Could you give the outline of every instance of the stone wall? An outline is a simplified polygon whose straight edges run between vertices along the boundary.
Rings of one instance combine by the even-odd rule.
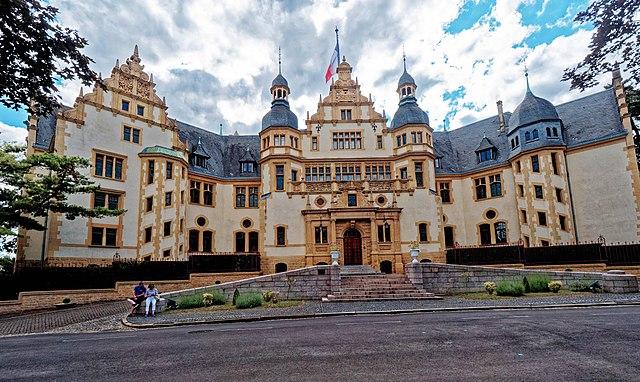
[[[591,283],[598,281],[605,292],[614,293],[624,293],[639,292],[637,276],[633,275],[611,271],[606,273],[586,272],[576,272],[556,271],[470,266],[441,264],[435,263],[421,263],[419,264],[409,264],[405,265],[405,271],[411,282],[429,292],[441,294],[450,294],[480,291],[484,290],[484,282],[490,281],[496,283],[503,280],[521,279],[526,276],[539,275],[545,275],[554,280],[561,281],[565,287],[577,281],[582,281]]]
[[[338,266],[320,265],[279,273],[219,284],[167,293],[163,293],[160,297],[171,299],[207,292],[216,289],[222,291],[227,298],[231,298],[236,289],[240,292],[256,292],[273,291],[278,292],[282,299],[294,299],[309,300],[320,299],[340,289],[340,275]]]
[[[125,299],[131,296],[135,282],[129,281],[117,282],[114,288],[110,289],[68,290],[40,291],[19,292],[18,300],[0,301],[0,315],[7,314],[15,314],[27,311],[50,308],[59,303],[66,297],[79,304]],[[235,273],[192,273],[189,280],[149,281],[145,281],[146,285],[153,283],[160,292],[166,292],[200,287],[217,283],[227,283],[231,281],[244,279],[258,275],[258,272],[239,272]]]

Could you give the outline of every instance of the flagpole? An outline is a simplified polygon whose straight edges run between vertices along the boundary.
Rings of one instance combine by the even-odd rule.
[[[338,31],[337,25],[335,30],[336,36],[336,43],[338,58],[338,63],[340,63],[340,53],[339,44]],[[336,69],[337,71],[337,66]]]

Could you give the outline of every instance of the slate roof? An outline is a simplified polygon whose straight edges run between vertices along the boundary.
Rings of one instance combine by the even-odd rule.
[[[558,114],[553,104],[547,100],[543,98],[535,96],[528,88],[523,100],[516,108],[508,121],[509,129],[510,130],[520,126],[525,126],[539,121],[558,120]]]
[[[49,150],[51,146],[53,140],[55,136],[56,128],[56,116],[58,112],[62,111],[66,111],[71,109],[71,107],[65,106],[59,107],[61,108],[54,109],[52,113],[38,118],[36,135],[35,140],[33,147],[38,149],[45,150]]]
[[[416,98],[413,96],[407,96],[400,101],[399,106],[391,122],[390,129],[396,129],[408,124],[429,124],[428,114],[418,106]]]
[[[485,136],[484,136],[481,141],[479,145],[476,149],[475,152],[484,151],[482,150],[491,149],[495,149],[495,147],[491,141]]]
[[[260,140],[258,135],[219,135],[210,131],[178,121],[176,121],[179,131],[180,138],[188,143],[190,149],[197,144],[199,138],[202,145],[207,151],[211,158],[207,160],[207,167],[203,168],[195,166],[190,166],[190,171],[195,173],[223,178],[258,178],[260,175],[259,170],[259,166],[255,166],[257,172],[253,173],[241,173],[241,167],[240,160],[244,158],[246,161],[247,148],[253,158],[260,158]]]
[[[473,123],[448,132],[436,131],[433,136],[434,146],[438,154],[442,155],[440,168],[435,169],[437,174],[459,174],[472,172],[500,165],[506,163],[510,152],[510,147],[506,132],[498,133],[499,123],[497,115]],[[563,133],[568,147],[574,147],[628,134],[622,125],[613,89],[608,89],[591,95],[556,106],[556,111],[563,124]],[[497,149],[496,159],[478,163],[475,151],[481,144],[484,135]],[[506,112],[504,120],[511,120],[512,113]]]
[[[415,85],[415,81],[413,77],[406,71],[406,67],[405,69],[400,78],[399,77],[398,86],[400,86],[406,84],[411,84]]]
[[[296,115],[290,110],[288,101],[281,99],[277,99],[272,102],[272,107],[264,116],[262,120],[262,128],[263,130],[273,126],[284,127],[291,127],[298,130],[298,120]]]
[[[273,80],[271,86],[284,86],[288,87],[288,83],[284,76],[283,75],[279,73]]]

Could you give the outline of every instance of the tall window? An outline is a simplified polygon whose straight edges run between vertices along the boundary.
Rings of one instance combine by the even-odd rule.
[[[130,103],[130,102],[126,100],[122,100],[121,103],[121,109],[124,111],[129,111]]]
[[[341,112],[341,120],[351,120],[352,118],[352,111],[349,109],[342,109]]]
[[[357,206],[357,195],[355,194],[349,194],[347,195],[348,201],[348,205],[349,207],[353,207]]]
[[[401,169],[400,167],[400,178],[403,179],[408,179],[408,172],[406,167],[402,167]]]
[[[555,153],[551,153],[551,161],[553,172],[556,175],[560,174],[559,173],[558,161],[557,154]]]
[[[320,182],[331,181],[331,167],[327,165],[316,165],[312,166],[305,166],[305,182]]]
[[[118,180],[122,180],[122,175],[124,160],[123,158],[102,154],[95,154],[94,172],[96,176],[110,178]]]
[[[389,163],[382,163],[380,164],[371,164],[373,165],[367,164],[365,166],[365,180],[391,180],[391,167]]]
[[[323,226],[318,226],[316,227],[315,228],[315,243],[318,244],[324,244],[328,243],[328,231],[327,227]]]
[[[562,189],[558,188],[555,188],[556,199],[558,203],[563,203]]]
[[[336,173],[335,178],[336,176],[336,181],[342,181],[361,180],[361,168],[359,164],[357,165],[352,164],[346,165],[348,164],[342,165],[336,164],[335,169]]]
[[[411,142],[415,144],[419,144],[423,143],[423,136],[422,132],[418,131],[419,132],[411,132]]]
[[[246,236],[244,232],[236,232],[235,237],[235,251],[241,253],[245,252],[246,251],[245,242],[245,236]]]
[[[538,222],[540,226],[546,226],[547,224],[546,213],[544,212],[539,212],[537,213],[538,217]]]
[[[241,165],[241,172],[246,173],[253,173],[254,171],[254,163],[252,162],[242,162]]]
[[[444,229],[445,246],[449,248],[449,247],[453,247],[455,244],[454,231],[453,227],[449,226],[445,226]]]
[[[504,222],[498,222],[494,224],[496,243],[496,244],[500,244],[507,243],[507,234],[506,223]]]
[[[313,151],[317,151],[318,149],[318,137],[312,137],[311,140],[311,150]]]
[[[377,149],[383,149],[383,139],[382,135],[377,135]]]
[[[144,108],[145,110],[144,106],[138,105],[137,106],[137,115],[142,116],[144,116]]]
[[[564,231],[568,230],[567,229],[566,224],[566,217],[562,215],[559,215],[559,219],[560,229]]]
[[[490,245],[491,243],[491,228],[490,224],[482,224],[479,226],[480,240],[480,244],[483,245]]]
[[[146,198],[146,212],[151,212],[153,208],[153,196],[151,196]]]
[[[293,182],[297,182],[298,180],[298,170],[291,170],[291,181]]]
[[[168,162],[170,161],[166,162],[166,179],[172,179],[173,175],[173,162]]]
[[[165,206],[171,206],[172,204],[172,193],[170,190],[169,192],[165,192]]]
[[[541,185],[534,185],[535,194],[535,198],[538,199],[543,199],[544,197],[543,189]]]
[[[416,187],[422,188],[424,186],[423,173],[423,168],[422,163],[415,163],[415,175]]]
[[[140,143],[140,129],[134,128],[128,126],[124,126],[123,131],[123,140],[135,143]]]
[[[92,227],[91,232],[91,246],[98,246],[115,247],[117,243],[117,228],[97,227]]]
[[[145,230],[145,237],[144,242],[147,243],[151,242],[152,238],[152,227],[146,227]]]
[[[494,150],[490,148],[489,149],[485,149],[478,152],[478,162],[482,162],[490,160],[495,159]]]
[[[352,149],[362,149],[362,139],[361,132],[333,132],[333,150]]]
[[[203,204],[208,206],[212,206],[213,204],[213,191],[214,185],[209,183],[204,183],[203,186]]]
[[[258,193],[258,187],[249,187],[249,206],[250,208],[254,208],[258,207],[259,200]]]
[[[199,204],[200,202],[200,190],[201,182],[195,181],[191,181],[190,184],[190,202],[194,204]]]
[[[148,163],[148,169],[147,180],[147,184],[152,184],[154,180],[155,165],[155,161],[153,160],[149,160]]]
[[[384,224],[380,225],[378,225],[378,242],[391,242],[391,228],[389,224],[390,223],[385,222]]]
[[[94,203],[93,207],[105,207],[111,210],[115,210],[119,208],[120,194],[104,192],[100,191],[96,191],[94,194]]]
[[[497,175],[490,175],[489,178],[490,187],[491,193],[491,197],[498,197],[502,195],[501,182],[501,178],[499,174],[495,174]]]
[[[439,182],[439,194],[443,203],[451,203],[450,190],[450,183],[448,182]]]
[[[203,252],[212,252],[213,235],[213,231],[204,231],[203,230],[202,235]]]
[[[283,191],[284,189],[284,165],[277,165],[275,166],[276,174],[276,191]]]
[[[535,129],[532,131],[531,138],[533,140],[537,140],[539,138],[539,134],[537,129]]]
[[[534,172],[540,172],[539,158],[538,155],[533,155],[531,156],[532,170]]]
[[[171,221],[166,221],[168,222],[164,222],[163,231],[164,236],[170,236],[171,234]]]
[[[249,240],[248,246],[249,248],[249,252],[257,253],[258,251],[258,232],[252,231],[251,233],[250,231],[248,236]]]
[[[277,146],[285,146],[286,144],[286,135],[280,134],[276,134],[278,135],[274,135],[274,145]]]
[[[246,203],[246,188],[244,187],[236,187],[236,202],[235,204],[236,208],[244,208]]]
[[[189,252],[198,252],[199,250],[199,231],[197,230],[190,230],[189,233],[189,246],[188,248]]]
[[[526,210],[520,210],[521,214],[522,222],[526,224],[528,222],[528,218]]]
[[[485,199],[487,196],[486,184],[486,180],[483,176],[483,178],[479,178],[475,179],[475,185],[476,199],[481,200],[481,199]]]
[[[276,228],[276,245],[279,246],[285,246],[286,244],[286,234],[285,227],[279,226],[277,227]]]
[[[428,238],[427,225],[426,223],[420,223],[418,226],[419,241],[425,243],[423,242],[428,242]]]

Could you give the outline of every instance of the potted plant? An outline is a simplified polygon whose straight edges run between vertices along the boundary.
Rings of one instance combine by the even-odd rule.
[[[56,308],[61,309],[68,308],[76,306],[76,303],[71,301],[71,299],[67,297],[64,297],[61,303],[56,303],[55,306]]]
[[[419,242],[413,241],[410,245],[410,254],[412,259],[412,263],[416,264],[419,263],[418,259],[420,252]]]
[[[332,264],[330,265],[339,265],[338,261],[340,254],[339,247],[337,244],[333,243],[330,247],[330,255],[332,260]]]

